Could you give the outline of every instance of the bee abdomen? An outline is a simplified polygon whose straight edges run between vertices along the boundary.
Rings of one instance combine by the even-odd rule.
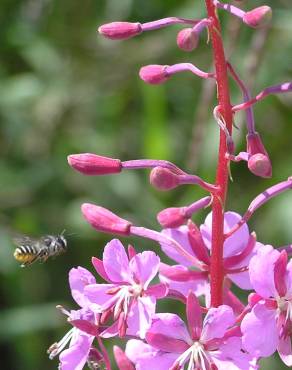
[[[21,246],[16,248],[14,254],[14,258],[18,261],[24,263],[22,262],[27,262],[31,260],[36,254],[37,253],[35,249],[31,246]]]

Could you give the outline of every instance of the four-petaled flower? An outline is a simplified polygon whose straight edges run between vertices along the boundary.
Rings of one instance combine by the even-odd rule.
[[[147,344],[139,340],[132,339],[128,341],[126,348],[126,355],[135,365],[137,370],[146,370],[150,369],[161,370],[180,370],[184,369],[193,370],[197,369],[204,370],[246,370],[257,369],[252,358],[242,350],[240,334],[238,327],[232,328],[235,322],[235,318],[231,307],[224,305],[210,309],[202,322],[202,314],[200,306],[197,299],[193,293],[189,293],[187,300],[187,307],[188,329],[182,320],[176,314],[156,314],[151,327],[146,334],[146,338]]]
[[[125,251],[123,246],[119,240],[115,239],[107,244],[104,250],[103,257],[103,262],[94,257],[93,263],[97,271],[109,284],[90,284],[85,287],[85,294],[90,303],[89,306],[92,311],[101,314],[101,321],[105,322],[111,315],[113,319],[113,324],[101,333],[101,337],[109,337],[117,335],[122,336],[129,334],[144,338],[147,330],[150,326],[152,317],[155,312],[156,304],[156,299],[166,296],[168,290],[166,284],[157,284],[149,287],[149,284],[156,275],[159,269],[160,259],[154,252],[146,251],[138,254],[132,253],[130,260]]]

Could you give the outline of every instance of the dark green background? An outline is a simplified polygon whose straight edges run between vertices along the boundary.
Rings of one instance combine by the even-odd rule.
[[[160,193],[150,187],[147,172],[125,172],[118,176],[96,178],[83,176],[75,172],[67,165],[66,156],[71,153],[92,152],[126,160],[146,157],[168,159],[212,182],[214,178],[218,133],[218,129],[211,116],[215,105],[214,94],[207,93],[207,99],[203,97],[206,86],[201,80],[187,73],[174,77],[165,85],[156,87],[146,85],[138,79],[139,67],[148,64],[172,64],[189,60],[207,71],[211,66],[211,54],[206,35],[202,35],[199,49],[189,55],[177,49],[175,39],[180,27],[176,26],[146,34],[125,42],[113,42],[96,36],[97,25],[116,20],[124,20],[145,22],[168,16],[200,17],[205,15],[202,0],[135,0],[80,1],[32,0],[28,1],[2,0],[0,4],[0,118],[1,124],[0,155],[0,322],[1,370],[48,370],[57,368],[57,360],[51,362],[45,353],[49,345],[63,336],[69,328],[64,317],[55,310],[55,304],[61,304],[70,309],[77,308],[70,295],[67,276],[71,267],[80,265],[93,270],[90,263],[91,255],[100,256],[109,236],[94,232],[83,219],[80,213],[80,204],[86,200],[106,207],[140,225],[158,229],[155,216],[158,211],[168,206],[186,205],[205,194],[190,185],[168,193]],[[266,86],[292,79],[292,6],[290,0],[266,1],[274,10],[273,24],[268,31],[253,31],[221,11],[228,58],[251,87],[254,94]],[[230,187],[228,208],[243,213],[252,198],[267,187],[291,175],[292,95],[268,97],[255,107],[257,129],[261,134],[272,159],[274,176],[269,180],[257,178],[248,172],[245,163],[232,165],[233,182]],[[12,236],[19,233],[35,236],[60,233],[64,228],[68,231],[69,253],[42,265],[37,264],[22,270],[13,258]],[[260,241],[278,246],[291,243],[292,193],[286,193],[263,207],[250,221],[251,229],[255,229]],[[245,150],[245,138],[244,115],[235,119],[240,130],[235,130],[236,150]],[[130,238],[137,248],[158,249],[156,244]],[[180,310],[182,306],[167,302],[159,307],[160,311]],[[264,4],[261,0],[236,3],[247,9]],[[241,101],[241,95],[232,82],[232,99],[234,103]],[[284,365],[265,361],[265,369],[283,369]],[[206,214],[206,210],[195,217],[199,223]]]

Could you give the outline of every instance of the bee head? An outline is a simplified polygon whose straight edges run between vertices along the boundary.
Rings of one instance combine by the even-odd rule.
[[[57,244],[58,244],[64,249],[68,248],[67,247],[67,241],[63,235],[62,234],[56,237],[58,238],[56,238]]]

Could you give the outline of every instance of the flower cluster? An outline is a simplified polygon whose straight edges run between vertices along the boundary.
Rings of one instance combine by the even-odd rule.
[[[174,264],[165,264],[154,251],[137,252],[130,244],[126,250],[118,239],[111,240],[104,248],[103,261],[93,256],[92,263],[97,273],[106,283],[97,283],[93,275],[83,267],[73,268],[68,275],[73,298],[81,308],[74,312],[60,308],[67,316],[72,328],[59,343],[53,344],[49,350],[50,358],[59,355],[61,370],[83,369],[86,364],[92,369],[104,367],[109,370],[111,366],[104,342],[108,338],[117,336],[126,340],[125,351],[116,346],[113,351],[119,370],[147,370],[151,368],[159,370],[243,370],[260,369],[260,358],[270,356],[277,351],[285,365],[292,366],[291,334],[292,330],[292,265],[287,258],[292,248],[282,247],[276,249],[257,240],[256,233],[249,230],[247,223],[256,210],[272,198],[292,188],[292,177],[272,186],[253,199],[243,217],[236,212],[223,210],[227,193],[228,170],[231,162],[246,161],[248,169],[255,175],[265,179],[272,176],[271,159],[256,128],[252,105],[269,94],[292,91],[292,82],[266,88],[254,98],[236,72],[233,66],[225,60],[216,9],[222,9],[239,18],[244,24],[253,28],[265,26],[271,17],[271,9],[267,6],[262,6],[246,12],[232,5],[213,0],[207,0],[207,17],[200,19],[188,19],[173,17],[146,23],[113,22],[99,27],[100,34],[112,40],[128,39],[145,32],[177,24],[188,25],[177,35],[177,44],[180,49],[189,52],[197,48],[201,33],[206,28],[210,34],[215,58],[215,71],[207,72],[190,63],[180,63],[173,65],[150,65],[142,67],[139,74],[141,79],[147,83],[158,84],[164,83],[176,73],[188,71],[204,79],[215,79],[218,86],[218,105],[214,110],[214,118],[220,129],[220,145],[218,157],[218,175],[215,184],[209,183],[197,175],[188,173],[174,164],[165,160],[143,159],[123,161],[90,153],[68,155],[69,165],[80,173],[93,176],[115,174],[127,170],[150,169],[150,184],[159,190],[167,191],[186,184],[197,185],[208,194],[189,205],[167,208],[158,213],[157,219],[161,227],[158,231],[142,227],[120,217],[109,210],[91,203],[82,204],[81,210],[86,221],[98,231],[123,236],[138,236],[156,242],[160,256],[163,252]],[[235,146],[232,137],[232,118],[239,110],[246,110],[247,150],[235,155]],[[185,322],[176,314],[158,312],[156,302],[162,299],[175,299],[185,306],[186,318]],[[232,106],[228,100],[227,73],[234,79],[242,93],[243,103]],[[204,222],[199,226],[192,221],[193,214],[209,207],[213,207]],[[235,295],[233,287],[249,291],[248,301],[244,302]],[[70,340],[69,349],[64,349]]]

